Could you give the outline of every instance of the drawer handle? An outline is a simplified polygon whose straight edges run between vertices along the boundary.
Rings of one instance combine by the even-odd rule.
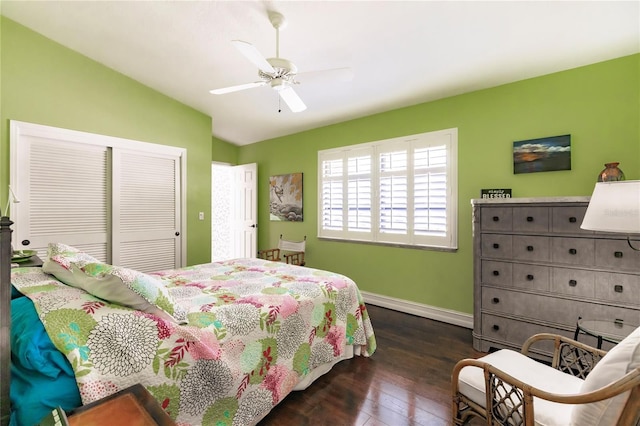
[[[577,218],[575,217],[570,217],[569,220],[570,223],[575,223],[577,222]]]
[[[530,216],[527,216],[526,221],[529,222],[533,222],[534,220],[534,218]]]
[[[492,219],[494,222],[498,222],[500,220],[498,216],[493,216]]]
[[[569,252],[571,255],[575,255],[577,254],[577,250],[575,248],[571,248],[570,250],[569,248]]]
[[[494,304],[498,304],[500,300],[498,299],[500,298],[495,297],[492,299],[492,303]]]
[[[618,258],[622,258],[623,256],[623,252],[617,251],[615,252],[614,253],[614,257]]]
[[[534,276],[530,274],[528,274],[526,278],[528,281],[532,281],[534,280]]]
[[[494,243],[493,246],[494,249],[497,249],[501,246],[497,243]]]
[[[623,319],[617,319],[617,317],[614,321],[614,325],[618,328],[622,328],[624,324],[624,323]]]
[[[492,327],[493,330],[495,331],[499,331],[500,328],[499,325],[494,324]]]
[[[531,251],[530,252],[534,250],[534,247],[530,245],[526,247],[527,251]]]
[[[569,282],[569,286],[572,287],[576,287],[577,285],[577,281],[573,279],[572,278]]]
[[[500,274],[501,273],[497,270],[494,270],[493,273],[494,276],[499,276]]]
[[[614,285],[614,291],[617,293],[622,293],[623,291],[623,286],[621,285]]]

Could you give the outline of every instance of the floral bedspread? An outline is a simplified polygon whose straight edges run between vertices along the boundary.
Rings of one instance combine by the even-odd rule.
[[[179,325],[149,314],[99,299],[82,290],[67,286],[36,268],[15,269],[11,280],[17,289],[32,299],[50,337],[56,347],[66,355],[74,369],[82,400],[86,404],[137,383],[142,383],[178,425],[250,425],[260,420],[317,366],[343,358],[348,345],[353,345],[356,353],[367,357],[375,351],[376,345],[374,334],[364,302],[354,282],[345,276],[325,271],[256,259],[238,259],[149,274],[166,282],[171,295],[188,311],[188,325]]]

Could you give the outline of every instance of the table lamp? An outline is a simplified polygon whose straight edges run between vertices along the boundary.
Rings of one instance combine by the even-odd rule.
[[[640,248],[633,247],[629,234],[640,234],[640,180],[629,181],[598,182],[596,184],[581,226],[582,229],[597,231],[627,234],[627,240],[630,247],[637,252]]]

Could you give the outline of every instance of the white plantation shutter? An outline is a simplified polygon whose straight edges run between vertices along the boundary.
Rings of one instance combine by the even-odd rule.
[[[445,237],[447,230],[447,152],[446,145],[442,145],[415,149],[414,154],[414,231],[417,236],[434,236]]]
[[[409,172],[408,163],[409,157],[407,143],[397,143],[401,146],[385,146],[380,148],[390,148],[395,150],[385,152],[380,150],[378,155],[379,171],[379,195],[380,213],[379,230],[380,234],[379,241],[403,241],[408,233],[408,205],[410,197],[409,190]],[[401,235],[401,237],[394,237],[389,234]]]
[[[348,153],[351,154],[346,158],[347,166],[347,203],[348,207],[347,230],[355,232],[371,232],[372,226],[372,154],[370,149]]]
[[[318,152],[321,220],[318,229],[319,237],[376,242],[386,244],[433,247],[457,249],[457,128]],[[346,204],[347,212],[342,209]]]
[[[320,227],[330,233],[341,232],[344,228],[344,205],[343,201],[344,185],[344,178],[346,170],[342,156],[329,155],[321,163],[319,168],[321,187],[318,192],[321,194],[320,211]]]
[[[146,272],[180,266],[184,260],[181,248],[183,223],[181,215],[184,153],[183,149],[15,121],[11,121],[11,185],[21,202],[11,206],[11,214],[14,224],[13,247],[35,249],[44,259],[49,242],[60,242],[82,250],[102,261]]]

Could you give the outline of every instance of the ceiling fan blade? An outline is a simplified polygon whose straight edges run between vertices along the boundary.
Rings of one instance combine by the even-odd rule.
[[[288,106],[292,112],[299,112],[303,111],[307,108],[306,106],[291,86],[288,86],[277,89],[280,96],[285,102]]]
[[[352,68],[345,67],[347,68],[339,68],[322,70],[305,72],[297,73],[295,78],[297,82],[303,83],[312,82],[317,80],[321,80],[325,81],[329,80],[336,81],[342,81],[344,82],[352,80],[354,76],[354,72]]]
[[[262,71],[268,73],[275,73],[275,70],[262,54],[251,44],[247,42],[240,40],[232,40],[232,42],[237,49],[250,61]]]
[[[219,95],[238,91],[248,89],[265,85],[267,81],[261,81],[257,82],[249,83],[223,88],[210,90],[211,94]]]

